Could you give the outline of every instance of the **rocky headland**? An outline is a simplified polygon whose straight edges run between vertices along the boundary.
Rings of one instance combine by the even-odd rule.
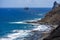
[[[35,22],[34,21],[32,22],[26,22],[29,23],[36,23],[40,24],[38,23],[42,24],[40,23],[44,24],[42,23],[47,24],[58,25],[60,22],[60,4],[59,4],[55,1],[51,11],[50,11],[47,13],[46,13],[45,17],[40,20],[39,20]]]
[[[60,4],[58,4],[55,0],[54,5],[51,11],[46,14],[46,16],[41,20],[37,22],[43,22],[54,25],[59,25],[54,29],[53,29],[49,35],[45,38],[42,40],[60,40]]]
[[[45,17],[40,20],[34,21],[33,22],[26,22],[26,23],[35,23],[36,24],[37,23],[37,24],[45,24],[46,25],[47,24],[47,25],[52,25],[52,26],[49,26],[53,28],[50,33],[46,33],[46,32],[41,34],[43,34],[43,37],[42,38],[40,38],[41,35],[39,33],[41,33],[40,31],[37,30],[31,31],[34,32],[35,35],[33,35],[33,37],[30,38],[33,38],[32,40],[34,39],[35,40],[34,38],[35,38],[35,35],[36,35],[36,38],[38,38],[36,40],[55,40],[55,39],[58,40],[58,39],[56,39],[56,37],[59,37],[60,38],[60,36],[55,36],[57,34],[57,35],[60,35],[59,32],[60,32],[60,4],[55,1],[54,4],[51,10],[48,13],[46,13]],[[55,39],[52,38],[55,37]],[[56,26],[56,25],[58,25]],[[37,35],[39,35],[37,36]],[[47,37],[48,36],[48,37]],[[60,39],[59,39],[60,40]]]
[[[52,31],[51,32],[46,38],[42,39],[45,40],[60,40],[60,4],[58,4],[55,0],[54,5],[51,11],[47,14],[46,14],[45,18],[42,18],[44,19],[40,21],[45,22],[47,22],[53,25],[59,25]],[[48,19],[49,19],[49,20],[48,21]]]
[[[55,25],[59,25],[60,21],[60,4],[59,4],[55,2],[54,1],[54,5],[52,10],[48,12],[44,18],[36,22],[41,22],[50,24]]]

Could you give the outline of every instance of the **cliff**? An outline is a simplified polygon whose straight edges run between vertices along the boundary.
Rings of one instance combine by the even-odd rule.
[[[59,4],[55,2],[54,1],[54,5],[51,11],[47,13],[45,17],[38,21],[36,22],[40,22],[50,24],[56,25],[60,24],[60,4]]]
[[[35,21],[31,22],[25,22],[28,23],[34,23],[43,24],[47,24],[51,25],[49,24],[55,25],[59,25],[60,23],[60,4],[59,4],[55,1],[51,11],[48,12],[45,16],[45,17],[40,20]]]
[[[43,34],[43,38],[42,38],[43,40],[55,40],[55,39],[53,39],[53,37],[55,38],[56,37],[57,40],[57,36],[60,38],[60,4],[58,4],[55,0],[53,7],[52,7],[52,10],[50,11],[45,15],[45,17],[40,20],[37,20],[37,21],[32,21],[32,22],[29,22],[29,21],[25,23],[49,24],[49,25],[59,25],[59,26],[56,26],[57,28],[52,29],[51,33],[44,33],[44,34],[42,33]],[[39,35],[38,39],[36,39],[36,40],[41,40],[40,35],[39,33],[40,31],[35,34]],[[33,35],[32,39],[35,38],[35,35]],[[48,36],[46,37],[46,36]],[[50,27],[51,27],[51,26]],[[54,26],[55,27],[55,26]],[[35,33],[35,32],[34,32]],[[57,34],[57,35],[56,35]],[[36,37],[37,38],[37,37]],[[35,39],[34,39],[35,40]],[[60,40],[60,39],[59,39]]]
[[[46,14],[46,16],[41,20],[37,22],[45,22],[46,24],[46,22],[50,24],[57,25],[58,25],[57,28],[56,28],[52,31],[51,31],[50,35],[43,39],[44,40],[60,40],[60,4],[59,4],[55,2],[54,1],[54,5],[52,10]]]

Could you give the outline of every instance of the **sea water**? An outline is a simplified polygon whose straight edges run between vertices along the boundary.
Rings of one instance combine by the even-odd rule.
[[[39,31],[39,26],[34,25],[30,24],[23,23],[26,21],[32,21],[37,20],[41,20],[41,18],[43,18],[47,12],[51,10],[51,8],[30,8],[27,10],[23,8],[0,8],[0,40],[24,40],[24,36],[25,37],[29,35],[32,35],[34,33],[31,33],[31,30],[35,30],[38,29]],[[12,22],[18,22],[16,23],[10,23]],[[43,27],[42,29],[44,29]],[[38,28],[37,29],[37,27],[38,27]],[[40,28],[41,28],[41,27],[40,26]]]

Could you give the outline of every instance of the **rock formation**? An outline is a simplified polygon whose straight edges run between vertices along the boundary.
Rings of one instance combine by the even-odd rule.
[[[45,17],[40,20],[39,20],[35,22],[36,21],[30,22],[26,22],[29,23],[36,23],[40,24],[44,24],[48,23],[46,24],[58,25],[60,22],[60,4],[58,4],[55,0],[54,5],[51,11],[48,12],[45,16]]]
[[[39,22],[46,22],[52,24],[58,25],[56,29],[55,29],[50,33],[51,34],[42,40],[60,40],[60,4],[58,4],[55,2],[54,1],[54,6],[52,10],[47,14],[46,14],[45,18],[44,18]],[[58,6],[55,6],[56,5]]]
[[[60,5],[60,4],[58,4],[55,0],[53,7],[53,9],[59,7]]]
[[[60,5],[55,2],[54,1],[54,6],[56,7],[52,7],[55,9],[53,9],[49,12],[47,13],[45,17],[41,20],[37,21],[39,22],[48,23],[48,24],[57,25],[60,23]]]
[[[44,38],[44,40],[60,40],[60,4],[58,4],[55,0],[54,5],[51,11],[48,12],[45,17],[40,20],[31,22],[26,22],[29,23],[39,23],[37,24],[45,23],[46,25],[46,23],[50,25],[54,25],[58,25],[58,27],[52,31],[48,37]],[[55,27],[56,26],[54,26],[54,27]],[[40,39],[39,38],[39,40],[40,40]]]
[[[48,37],[44,38],[44,40],[60,40],[60,24],[57,28],[52,31]]]

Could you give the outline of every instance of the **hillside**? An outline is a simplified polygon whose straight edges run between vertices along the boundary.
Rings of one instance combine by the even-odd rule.
[[[54,5],[51,11],[48,12],[44,18],[38,21],[39,22],[50,24],[51,24],[55,25],[53,24],[57,25],[60,24],[60,4],[57,3],[55,2],[54,1]]]

